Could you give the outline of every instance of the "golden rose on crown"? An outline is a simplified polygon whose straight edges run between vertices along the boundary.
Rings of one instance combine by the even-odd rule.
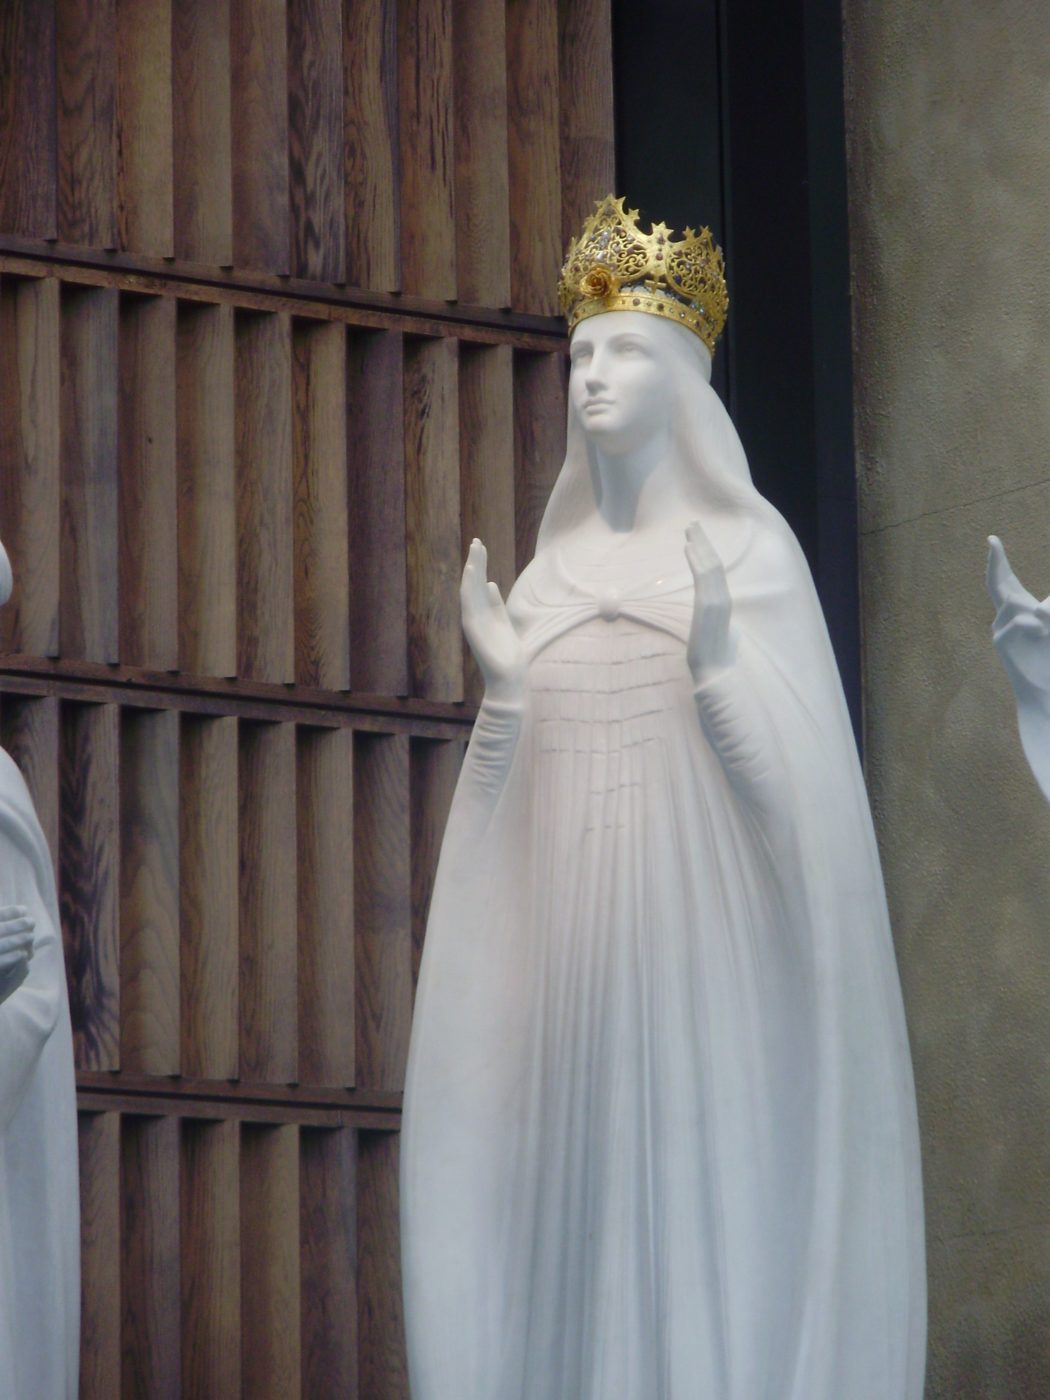
[[[726,320],[729,302],[722,254],[706,227],[697,232],[688,227],[677,241],[666,224],[654,223],[648,235],[638,225],[639,210],[624,210],[624,199],[610,195],[597,202],[594,214],[586,221],[580,235],[570,243],[558,287],[559,301],[571,332],[578,323],[589,316],[615,310],[636,310],[674,320],[697,335],[713,354]]]

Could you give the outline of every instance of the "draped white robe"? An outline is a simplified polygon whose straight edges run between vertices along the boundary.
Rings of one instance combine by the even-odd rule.
[[[35,921],[34,949],[26,982],[0,1006],[0,1397],[4,1400],[76,1400],[78,1387],[80,1283],[78,1163],[72,1041],[62,945],[51,858],[21,774],[9,756],[0,749],[0,902],[25,904]]]

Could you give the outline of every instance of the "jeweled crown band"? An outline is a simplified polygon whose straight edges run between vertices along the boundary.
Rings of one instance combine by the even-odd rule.
[[[722,255],[706,227],[698,233],[687,227],[681,240],[673,240],[666,224],[654,223],[648,235],[638,225],[638,210],[624,211],[624,199],[610,195],[597,203],[595,213],[587,220],[579,237],[570,244],[559,282],[558,296],[570,330],[588,316],[615,310],[637,310],[678,322],[700,337],[712,354],[725,324],[729,304]]]

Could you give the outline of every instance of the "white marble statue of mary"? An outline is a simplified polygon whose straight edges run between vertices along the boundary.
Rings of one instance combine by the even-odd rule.
[[[530,562],[503,606],[476,541],[463,574],[463,623],[487,685],[445,833],[420,976],[407,1075],[402,1138],[402,1257],[411,1390],[416,1400],[921,1400],[924,1367],[925,1293],[921,1190],[914,1093],[901,999],[870,817],[834,660],[807,567],[787,524],[753,488],[741,444],[708,378],[727,303],[720,256],[706,231],[675,243],[661,224],[648,234],[610,197],[571,247],[560,289],[572,332],[567,452]]]
[[[63,952],[51,856],[23,778],[9,755],[0,749],[0,893],[6,905],[0,911],[0,1397],[4,1400],[76,1400],[78,1389],[80,1288],[78,1155],[72,1041]],[[0,545],[0,603],[10,595],[11,573],[6,553]]]

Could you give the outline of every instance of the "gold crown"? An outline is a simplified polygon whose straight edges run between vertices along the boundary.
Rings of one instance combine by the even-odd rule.
[[[579,237],[570,243],[558,287],[559,301],[571,332],[578,323],[589,316],[613,310],[635,310],[659,315],[683,325],[700,337],[712,354],[726,321],[729,302],[725,280],[723,256],[706,227],[698,233],[687,227],[681,241],[672,241],[667,225],[655,222],[647,235],[638,226],[639,210],[624,210],[624,199],[610,195],[597,202],[594,214],[587,220]]]

